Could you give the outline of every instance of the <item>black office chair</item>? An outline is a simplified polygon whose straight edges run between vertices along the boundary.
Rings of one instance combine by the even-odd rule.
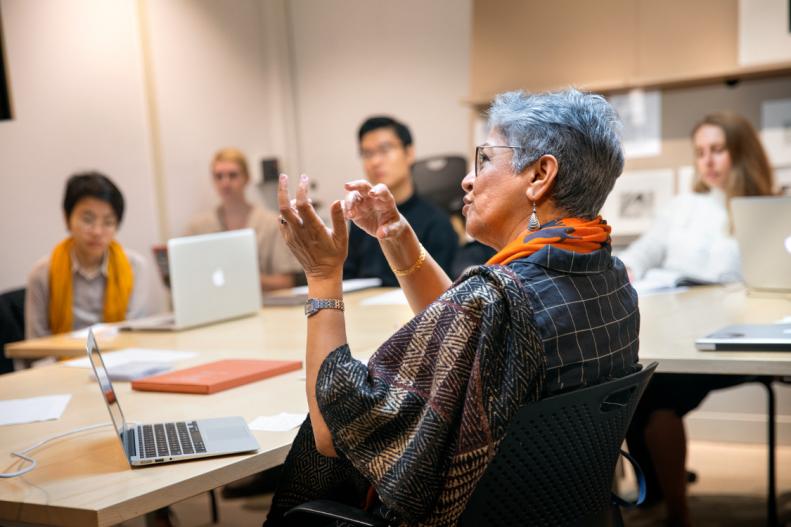
[[[496,455],[487,468],[469,501],[460,521],[461,526],[622,526],[619,505],[626,503],[612,495],[611,489],[621,446],[636,405],[657,365],[653,363],[638,372],[625,377],[551,397],[523,406],[512,421]],[[358,509],[326,500],[317,500],[293,508],[285,515],[296,519],[321,516],[329,522],[372,527],[386,526],[385,522]]]
[[[13,360],[5,356],[4,347],[7,344],[25,339],[24,309],[25,295],[25,288],[10,290],[0,294],[0,352],[0,374],[14,371]]]
[[[431,157],[417,161],[412,165],[412,176],[417,191],[420,196],[439,207],[450,215],[460,212],[462,208],[464,192],[461,187],[461,183],[467,172],[467,160],[462,156],[456,155],[432,156]]]

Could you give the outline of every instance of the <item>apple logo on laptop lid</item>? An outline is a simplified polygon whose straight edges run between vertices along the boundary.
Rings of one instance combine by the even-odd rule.
[[[225,285],[224,273],[222,269],[218,267],[212,274],[212,283],[217,287],[221,287]]]

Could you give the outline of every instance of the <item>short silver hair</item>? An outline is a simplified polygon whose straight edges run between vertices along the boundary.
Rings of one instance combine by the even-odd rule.
[[[527,94],[521,91],[502,93],[496,97],[489,110],[489,126],[502,134],[510,146],[515,146],[512,166],[518,174],[537,161],[542,155],[551,154],[558,160],[558,170],[551,197],[556,206],[577,217],[592,219],[598,214],[623,169],[624,159],[620,135],[622,125],[616,112],[602,96],[585,93],[572,88],[561,91],[537,94]]]

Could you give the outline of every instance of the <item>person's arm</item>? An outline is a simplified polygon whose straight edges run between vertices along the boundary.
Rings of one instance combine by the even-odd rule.
[[[361,180],[348,183],[344,186],[349,193],[344,205],[346,217],[350,219],[361,229],[379,240],[382,250],[390,266],[394,271],[413,311],[417,313],[421,311],[450,287],[451,281],[447,274],[427,251],[421,251],[421,245],[414,231],[405,218],[399,213],[392,195],[384,184],[372,186],[366,181]]]
[[[342,300],[343,263],[347,253],[348,235],[341,202],[336,200],[331,206],[332,230],[325,226],[308,200],[308,180],[306,176],[301,176],[293,207],[288,195],[287,177],[281,174],[278,192],[280,213],[285,222],[281,224],[281,232],[288,246],[302,266],[307,277],[309,298]],[[319,368],[331,351],[347,343],[344,311],[333,309],[323,309],[307,319],[306,371],[306,388],[309,413],[317,449],[324,456],[336,456],[332,436],[320,412],[316,398],[316,387]]]
[[[411,226],[402,218],[405,224],[398,234],[381,239],[380,244],[389,264],[394,271],[401,287],[414,313],[420,312],[447,290],[451,284],[451,280],[442,268],[424,248],[425,253],[421,254],[421,245]]]
[[[126,319],[131,320],[142,318],[151,313],[150,306],[148,300],[149,280],[148,267],[141,256],[131,251],[126,253],[132,267],[133,273],[133,289],[127,306]]]
[[[25,338],[28,339],[46,336],[51,334],[49,323],[48,309],[49,303],[48,267],[45,263],[41,262],[34,267],[29,276],[26,290],[25,305]]]

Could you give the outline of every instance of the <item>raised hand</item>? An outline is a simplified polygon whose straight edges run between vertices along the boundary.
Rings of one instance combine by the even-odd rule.
[[[399,214],[394,198],[384,183],[373,186],[367,181],[361,180],[345,183],[344,187],[348,194],[344,202],[344,209],[346,218],[352,221],[361,229],[370,235],[380,239],[395,237],[406,228],[408,222]]]
[[[327,227],[315,211],[308,196],[309,178],[303,174],[300,178],[295,200],[291,200],[288,191],[288,175],[280,174],[278,191],[278,202],[281,219],[281,232],[289,248],[303,267],[307,278],[339,278],[343,272],[343,265],[348,251],[348,234],[343,211],[343,203],[339,200],[333,202],[330,208],[332,228]]]

